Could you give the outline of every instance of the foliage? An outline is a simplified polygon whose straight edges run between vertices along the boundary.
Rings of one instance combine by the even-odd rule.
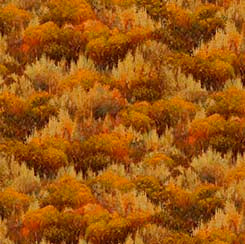
[[[49,21],[44,23],[37,26],[31,26],[26,29],[24,33],[23,40],[21,45],[21,49],[27,56],[27,61],[32,61],[34,58],[39,57],[44,54],[53,59],[59,62],[64,56],[69,62],[73,59],[78,59],[79,51],[84,49],[85,43],[83,39],[82,34],[79,29],[75,29],[64,26],[65,27],[60,28],[53,22]],[[76,46],[80,46],[77,50]]]
[[[158,30],[156,35],[162,40],[169,45],[172,49],[185,52],[192,52],[192,49],[200,44],[201,41],[207,41],[211,39],[219,28],[224,28],[225,24],[223,17],[218,17],[217,13],[219,9],[216,5],[210,4],[202,5],[193,12],[189,10],[181,8],[177,4],[173,3],[166,3],[164,7],[160,8],[159,16],[165,23],[165,28]]]
[[[244,215],[245,209],[245,159],[244,155],[245,129],[244,95],[245,73],[245,6],[243,1],[219,0],[46,0],[0,0],[0,212],[0,242],[4,244],[16,243],[21,244],[37,243],[42,244],[103,244],[167,244],[171,243],[188,244],[245,243]]]
[[[177,97],[174,97],[169,100],[159,100],[155,102],[152,106],[152,108],[151,115],[156,122],[157,127],[159,135],[160,134],[162,134],[166,128],[166,127],[170,127],[174,126],[180,121],[186,121],[190,118],[193,117],[196,111],[196,106],[193,104]]]
[[[25,211],[28,207],[30,202],[30,198],[26,195],[21,193],[19,193],[14,190],[10,188],[8,188],[3,191],[1,191],[0,196],[0,214],[2,219],[5,218],[7,218],[12,215],[17,215],[21,213],[21,211]]]
[[[13,29],[17,31],[22,29],[23,28],[27,25],[31,18],[31,17],[30,13],[24,10],[19,8],[13,4],[9,4],[5,6],[2,6],[0,9],[0,32],[2,35],[10,33]]]
[[[218,92],[213,95],[212,98],[214,102],[209,107],[207,110],[208,115],[211,115],[216,113],[221,115],[225,118],[227,119],[233,116],[242,117],[244,117],[244,114],[243,107],[245,95],[244,91],[239,90],[235,88],[231,88],[222,92]]]
[[[142,132],[146,132],[150,130],[154,124],[153,118],[152,120],[150,117],[150,108],[151,108],[150,104],[142,102],[140,103],[141,102],[137,103],[136,103],[124,110],[120,111],[120,114],[119,112],[118,116],[122,124],[128,127],[131,126],[136,130]]]
[[[184,73],[188,74],[192,74],[195,79],[201,81],[202,85],[209,89],[213,89],[217,90],[223,87],[226,81],[235,77],[235,69],[233,65],[236,57],[235,57],[234,53],[228,50],[213,50],[209,52],[205,50],[199,52],[194,56],[189,56],[185,54],[178,54],[181,55],[177,58],[177,64],[180,66]],[[174,59],[169,62],[176,62],[176,59]]]
[[[209,144],[214,149],[222,153],[225,153],[231,150],[235,156],[239,153],[243,153],[244,149],[243,147],[244,129],[244,123],[243,119],[237,119],[233,117],[226,121],[220,114],[215,114],[203,119],[194,120],[191,125],[189,132],[189,143],[192,145],[196,145],[195,149],[198,154],[202,149],[206,150]]]
[[[42,22],[52,21],[56,23],[60,26],[61,26],[67,23],[74,24],[80,24],[84,21],[88,19],[92,19],[94,18],[94,14],[89,4],[84,0],[75,0],[71,1],[65,0],[59,0],[57,1],[53,0],[49,0],[47,3],[48,11],[42,18]]]
[[[93,203],[94,199],[89,188],[85,185],[79,182],[75,179],[68,176],[64,176],[56,182],[53,183],[47,187],[48,195],[47,193],[41,201],[41,206],[53,205],[54,206],[59,210],[61,210],[67,207],[74,208],[74,209],[79,208],[89,203]]]
[[[51,96],[46,93],[37,93],[32,95],[28,100],[24,100],[16,95],[6,92],[1,94],[0,98],[1,116],[1,124],[0,129],[3,135],[4,136],[10,138],[16,137],[16,138],[24,140],[26,136],[30,135],[35,127],[42,128],[48,121],[50,116],[54,116],[57,115],[57,110],[54,106],[49,103]]]

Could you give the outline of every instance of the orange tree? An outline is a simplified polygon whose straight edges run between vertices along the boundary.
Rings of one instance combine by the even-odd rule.
[[[95,244],[103,243],[107,244],[112,243],[119,243],[117,244],[124,242],[130,232],[130,225],[128,220],[119,216],[113,216],[108,222],[102,221],[94,223],[88,226],[86,230],[86,239],[92,243]]]
[[[181,232],[182,231],[192,233],[193,228],[197,227],[200,220],[207,222],[214,215],[216,210],[224,207],[224,203],[221,198],[216,196],[216,194],[218,187],[210,184],[208,185],[204,184],[199,186],[195,188],[193,192],[188,191],[177,186],[173,184],[169,184],[163,188],[159,195],[159,201],[166,211],[155,214],[155,222],[160,224],[167,228]]]
[[[0,215],[2,219],[10,217],[12,215],[17,215],[21,213],[21,211],[26,211],[30,203],[30,197],[24,194],[16,192],[15,190],[11,188],[8,188],[0,192]]]
[[[225,22],[223,18],[216,15],[219,10],[217,6],[213,4],[209,4],[201,5],[198,9],[193,12],[187,9],[182,8],[173,3],[166,3],[160,10],[159,16],[165,24],[163,28],[158,29],[155,33],[157,38],[167,44],[171,48],[175,50],[180,51],[191,53],[193,48],[198,46],[202,40],[207,41],[211,39],[215,34],[217,29],[224,28]]]
[[[113,31],[109,37],[103,36],[93,39],[89,41],[86,47],[86,52],[87,56],[93,60],[96,64],[103,68],[107,66],[111,68],[112,68],[113,65],[117,64],[118,60],[124,58],[129,48],[130,39],[129,39],[127,35],[116,30],[114,31]]]
[[[84,184],[78,181],[74,178],[67,176],[63,176],[63,177],[47,186],[47,191],[48,193],[41,199],[40,204],[43,207],[48,205],[52,205],[56,207],[60,211],[66,208],[70,208],[77,209],[89,203],[91,203],[95,202],[95,200],[89,188]]]
[[[216,90],[222,88],[227,80],[235,77],[235,67],[236,55],[231,51],[227,49],[214,49],[210,51],[204,49],[199,51],[195,56],[190,56],[186,54],[179,54],[174,57],[169,59],[169,62],[175,67],[181,67],[182,71],[186,74],[192,74],[195,79],[201,81],[202,85],[208,89],[212,88]]]
[[[226,119],[228,119],[233,116],[237,116],[241,118],[245,116],[245,108],[244,110],[245,102],[245,92],[236,88],[231,88],[222,92],[218,92],[214,93],[211,97],[213,103],[207,108],[207,114],[210,115],[217,113],[221,115]]]
[[[54,206],[49,205],[40,209],[29,211],[25,214],[23,221],[21,232],[23,238],[32,243],[39,242],[43,239],[55,244],[58,244],[64,241],[67,243],[78,243],[80,235],[82,235],[82,230],[85,228],[83,218],[81,215],[76,213],[72,211],[59,212]]]
[[[110,87],[106,85],[96,84],[95,85],[90,91],[89,94],[91,102],[92,108],[92,113],[94,118],[97,119],[101,118],[105,118],[106,115],[110,115],[114,117],[115,117],[120,110],[124,107],[126,103],[125,99],[122,95],[118,89],[110,89]]]
[[[12,29],[18,31],[24,28],[29,22],[31,18],[31,16],[29,12],[19,8],[16,6],[12,4],[9,4],[3,7],[0,7],[0,32],[2,35],[10,33]]]
[[[166,3],[164,1],[158,0],[135,0],[136,4],[140,6],[145,8],[146,9],[148,14],[154,18],[156,19],[160,18],[165,7]]]
[[[73,160],[77,171],[82,170],[85,174],[88,168],[90,168],[94,171],[97,172],[110,164],[115,163],[122,163],[127,164],[129,161],[129,156],[131,152],[131,143],[133,139],[132,135],[128,133],[124,135],[116,132],[110,133],[102,133],[95,135],[91,136],[86,140],[80,144],[76,143],[75,147],[77,153]],[[78,160],[75,158],[78,157]]]
[[[93,180],[92,180],[90,184],[92,187],[96,187],[98,186],[104,188],[106,192],[111,192],[115,190],[119,190],[123,192],[127,192],[133,189],[134,188],[134,184],[128,179],[125,177],[120,176],[110,171],[106,171],[106,172],[98,176]]]
[[[65,0],[48,0],[47,5],[48,11],[42,17],[42,22],[52,21],[56,23],[57,25],[61,26],[67,23],[73,24],[75,25],[80,24],[84,21],[95,18],[95,15],[91,7],[86,0],[71,0],[73,1]]]
[[[106,83],[106,81],[108,78],[106,76],[102,75],[98,72],[87,69],[79,69],[79,70],[74,73],[73,73],[60,82],[57,89],[62,93],[63,92],[66,90],[71,90],[76,87],[80,86],[86,90],[87,91],[91,88],[93,88],[96,83],[100,83],[101,84]]]
[[[186,121],[191,118],[195,115],[197,109],[196,105],[190,102],[188,102],[182,99],[177,97],[173,97],[172,99],[166,100],[161,99],[153,103],[150,117],[155,121],[158,133],[160,134],[164,133],[164,132],[167,126],[168,127],[176,126],[178,122],[182,122]]]
[[[50,21],[43,24],[25,29],[21,46],[21,49],[24,54],[27,55],[26,60],[30,62],[35,58],[40,58],[42,54],[45,54],[56,61],[61,60],[64,56],[69,62],[73,59],[77,59],[79,55],[79,52],[84,50],[85,46],[85,41],[83,37],[79,27],[73,27],[65,26],[59,29],[58,25]]]
[[[202,150],[206,150],[210,145],[214,149],[222,153],[223,154],[230,150],[235,157],[239,153],[243,153],[245,148],[244,149],[245,127],[245,123],[244,119],[236,118],[231,118],[228,120],[226,120],[221,116],[217,114],[214,114],[206,118],[194,120],[191,124],[189,131],[189,136],[188,141],[192,148],[192,153],[199,154]]]
[[[0,121],[0,130],[5,137],[10,138],[16,137],[16,139],[25,140],[25,137],[31,133],[35,127],[41,129],[48,121],[50,116],[54,116],[57,115],[58,110],[54,106],[49,104],[49,101],[52,97],[46,93],[36,93],[31,96],[28,100],[24,100],[20,98],[13,94],[4,92],[0,96],[1,117]]]
[[[127,107],[119,112],[118,117],[118,118],[122,124],[128,127],[131,126],[138,131],[142,132],[146,132],[150,130],[154,125],[154,121],[151,117],[150,119],[151,104],[147,102],[136,102],[136,103]]]
[[[159,224],[169,229],[181,232],[192,232],[193,228],[198,226],[200,220],[205,222],[209,220],[214,215],[217,208],[224,208],[224,203],[222,199],[216,196],[216,192],[218,191],[218,187],[210,184],[210,185],[203,184],[195,188],[192,192],[171,183],[164,185],[159,181],[155,178],[151,176],[138,176],[134,181],[135,184],[138,191],[142,191],[146,193],[147,197],[154,203],[158,205],[159,204],[164,208],[164,212],[158,212],[154,214],[151,219],[154,223]]]
[[[221,92],[217,92],[211,95],[211,102],[207,108],[207,117],[203,119],[199,119],[192,121],[189,132],[189,144],[194,145],[194,149],[198,154],[202,150],[206,150],[210,146],[224,154],[230,149],[233,153],[235,157],[237,153],[244,153],[244,139],[245,135],[244,120],[244,104],[245,98],[244,91],[240,90],[236,88],[230,88]]]
[[[68,165],[68,157],[66,151],[69,145],[66,141],[58,138],[50,138],[48,137],[43,139],[39,138],[33,138],[29,143],[25,144],[15,141],[8,141],[2,146],[1,150],[6,152],[8,156],[12,154],[19,163],[26,162],[27,166],[34,169],[36,174],[42,176],[47,175],[45,176],[51,177],[55,175],[61,167]]]

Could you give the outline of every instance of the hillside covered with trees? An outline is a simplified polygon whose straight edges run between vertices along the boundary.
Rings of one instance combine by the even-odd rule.
[[[0,244],[7,244],[240,244],[245,243],[245,23],[245,1],[241,0],[0,0]]]

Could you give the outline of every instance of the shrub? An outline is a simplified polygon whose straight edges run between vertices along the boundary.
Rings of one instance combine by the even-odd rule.
[[[124,192],[130,191],[133,187],[134,189],[134,184],[128,179],[125,177],[120,176],[110,171],[106,171],[106,172],[97,177],[94,181],[95,184],[98,185],[102,186],[107,191],[112,191],[116,189],[117,189]]]
[[[88,90],[93,87],[97,83],[103,83],[103,79],[104,77],[99,74],[99,73],[85,69],[81,69],[67,77],[66,79],[61,82],[58,89],[61,89],[63,93],[66,90],[70,89],[71,91],[74,87],[78,86],[81,86],[84,90]]]
[[[11,143],[8,145],[9,149],[9,153],[13,154],[16,159],[20,162],[25,161],[28,167],[33,168],[36,173],[43,177],[45,175],[49,177],[54,176],[58,171],[62,167],[68,165],[68,158],[65,152],[67,147],[67,143],[57,139],[46,138],[42,139],[38,138],[33,138],[28,144],[24,144],[19,142],[17,143]]]

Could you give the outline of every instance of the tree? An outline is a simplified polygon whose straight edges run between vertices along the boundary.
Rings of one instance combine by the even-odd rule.
[[[47,187],[47,192],[48,192],[46,196],[42,198],[41,202],[41,206],[54,205],[58,210],[62,210],[66,208],[70,208],[77,209],[89,203],[93,203],[95,201],[93,196],[90,190],[86,185],[81,183],[75,179],[71,177],[67,176],[63,177],[57,181],[51,184]]]
[[[55,23],[51,21],[39,25],[35,26],[29,27],[25,30],[21,47],[22,52],[27,55],[26,60],[28,62],[32,62],[35,58],[39,58],[44,54],[53,59],[57,62],[58,61],[65,57],[69,63],[72,60],[77,60],[79,55],[80,51],[84,51],[86,43],[81,32],[80,28],[65,26],[61,28]]]
[[[0,215],[2,219],[10,217],[12,215],[18,215],[20,214],[27,209],[29,205],[31,200],[30,197],[25,194],[19,193],[14,190],[15,189],[10,188],[6,188],[6,189],[0,192]]]
[[[177,97],[174,97],[168,100],[164,100],[162,99],[157,101],[152,105],[152,109],[150,117],[155,120],[156,125],[158,133],[158,134],[162,134],[168,126],[169,127],[175,126],[180,122],[184,122],[191,118],[195,115],[197,108],[193,103],[189,102]]]
[[[83,216],[70,210],[70,211],[59,212],[54,206],[49,205],[43,208],[27,212],[24,217],[22,229],[22,236],[26,239],[31,242],[36,242],[40,243],[41,240],[44,239],[52,243],[57,244],[64,242],[68,244],[72,243],[73,244],[78,244],[80,236],[84,235],[84,221]]]
[[[225,83],[228,79],[232,79],[235,75],[235,63],[236,55],[232,51],[224,49],[220,49],[206,50],[199,50],[195,56],[191,56],[184,54],[180,54],[170,61],[174,67],[181,67],[182,71],[186,74],[192,74],[195,79],[201,81],[203,87],[205,87],[210,90],[211,89],[217,90],[223,87]]]
[[[226,119],[228,119],[232,117],[233,116],[237,116],[241,118],[245,116],[245,112],[244,108],[245,104],[245,92],[236,88],[231,88],[222,92],[218,92],[212,95],[211,97],[213,101],[213,103],[208,107],[207,112],[208,116],[216,113],[221,115],[222,116]]]
[[[24,10],[19,8],[13,4],[8,4],[8,5],[1,7],[0,8],[0,32],[2,35],[7,34],[9,34],[12,30],[19,31],[23,29],[29,22],[31,18],[31,17],[30,13]]]
[[[15,95],[10,93],[5,92],[0,95],[0,103],[1,113],[0,126],[0,130],[5,137],[10,138],[16,137],[16,139],[24,141],[27,136],[32,132],[35,127],[39,129],[46,125],[49,120],[50,116],[57,116],[57,108],[49,103],[51,96],[46,93],[35,93],[30,97],[26,100],[22,99]]]
[[[245,126],[244,119],[235,118],[233,117],[226,121],[220,114],[214,114],[206,118],[194,120],[191,125],[189,132],[189,142],[192,146],[195,145],[193,149],[194,149],[194,153],[200,154],[201,150],[206,150],[210,145],[214,149],[223,154],[228,152],[229,150],[233,152],[233,156],[236,157],[238,153],[244,153],[244,145],[243,147],[245,133],[244,126]]]
[[[73,1],[65,0],[49,0],[47,4],[48,10],[48,11],[42,18],[42,22],[52,21],[56,23],[57,25],[61,26],[67,23],[74,24],[74,25],[79,24],[89,19],[94,19],[95,15],[92,10],[91,6],[89,5],[87,1],[83,0],[71,0]]]

